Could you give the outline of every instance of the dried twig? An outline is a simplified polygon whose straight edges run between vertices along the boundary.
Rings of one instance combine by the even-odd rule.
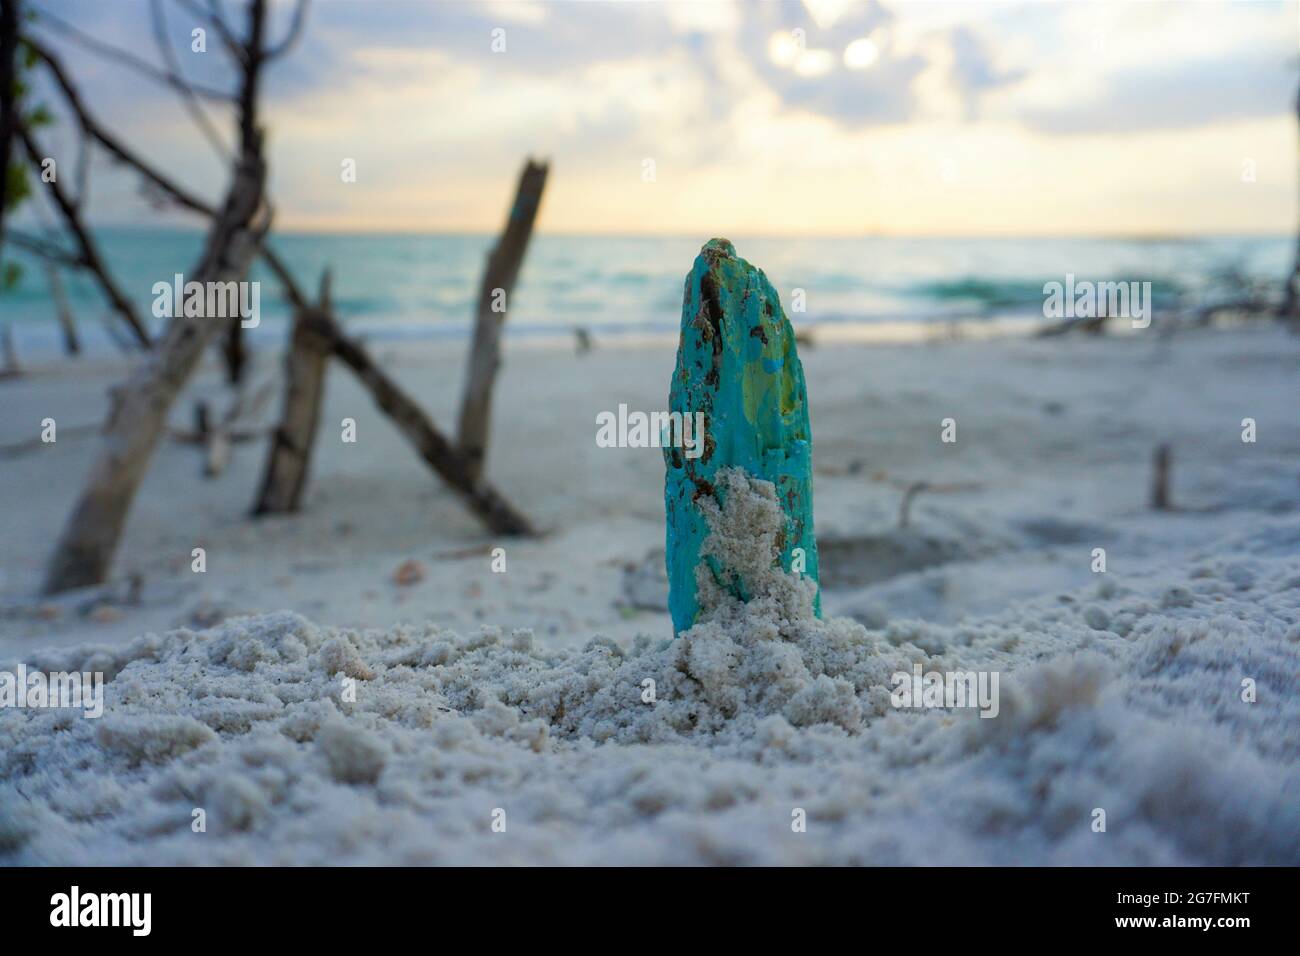
[[[271,60],[281,57],[291,49],[298,41],[305,25],[308,4],[307,0],[298,0],[289,29],[284,39],[278,44],[266,51],[265,60]]]
[[[147,331],[129,302],[110,274],[93,238],[83,222],[80,212],[55,177],[46,184],[68,228],[79,248],[84,268],[94,275],[109,302],[130,328],[138,342],[146,348],[150,347],[151,341]],[[33,167],[39,177],[43,160],[47,154],[40,147],[27,125],[20,120],[17,126],[19,135]]]
[[[227,91],[218,90],[201,84],[189,84],[168,70],[161,70],[132,53],[97,39],[48,11],[43,10],[36,13],[37,21],[53,29],[81,47],[102,57],[113,60],[143,75],[167,85],[183,93],[188,90],[199,96],[218,101],[229,102],[235,100],[235,95]]]
[[[151,22],[156,47],[168,66],[170,75],[176,78],[175,86],[180,94],[183,105],[201,132],[222,160],[229,161],[231,157],[229,148],[211,122],[197,94],[184,76],[174,50],[167,40],[165,15],[161,0],[151,0]]]
[[[80,354],[81,348],[74,317],[67,300],[57,266],[52,262],[47,260],[45,264],[47,279],[64,341],[65,352],[70,355]]]
[[[907,528],[909,524],[910,510],[914,498],[920,493],[929,489],[929,483],[922,481],[918,481],[910,484],[905,491],[900,504],[898,525],[899,529]]]
[[[6,232],[7,241],[49,262],[80,270],[86,266],[86,261],[82,256],[69,252],[58,245],[48,240],[9,228]]]

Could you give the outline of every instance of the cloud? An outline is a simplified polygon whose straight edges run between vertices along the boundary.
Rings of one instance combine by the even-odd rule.
[[[264,91],[274,192],[283,225],[332,228],[495,229],[522,156],[538,152],[556,160],[542,227],[565,229],[802,231],[1027,229],[1034,232],[1049,198],[1064,228],[1138,224],[1175,229],[1194,208],[1237,228],[1281,219],[1293,173],[1294,4],[1041,4],[810,2],[435,3],[338,0],[315,4],[300,46],[268,69]],[[93,109],[162,166],[209,197],[218,193],[227,173],[192,129],[171,92],[60,44]],[[42,0],[94,35],[156,61],[146,3],[111,9],[79,0]],[[134,177],[96,172],[92,207],[110,219],[151,218],[135,195]],[[220,52],[189,53],[189,19],[169,5],[169,34],[191,75],[228,86],[232,76]],[[1243,155],[1260,158],[1260,185],[1244,191],[1237,172]],[[46,132],[60,153],[76,144],[62,125]],[[357,159],[359,183],[340,183],[339,161]],[[658,183],[647,186],[639,174],[646,157],[657,162]],[[1098,183],[1119,202],[1097,214]],[[506,51],[492,52],[493,29],[505,29]],[[273,34],[281,34],[290,5],[280,2]]]
[[[1073,4],[1054,10],[1040,8],[1022,11],[1017,23],[1003,39],[1003,55],[1016,63],[1024,76],[1009,89],[989,90],[979,101],[981,116],[1020,123],[1031,131],[1053,135],[1093,134],[1138,135],[1166,130],[1184,130],[1286,115],[1292,110],[1296,79],[1296,3],[1223,3],[1208,2],[1189,4]],[[1033,45],[1016,41],[1032,37]]]
[[[808,10],[794,4],[768,4],[748,7],[738,35],[738,47],[758,79],[787,106],[810,111],[855,127],[904,122],[915,113],[918,103],[912,86],[929,61],[917,52],[902,52],[892,43],[889,28],[895,17],[877,2],[850,6],[819,1]],[[845,50],[855,41],[870,38],[878,51],[877,59],[866,69],[854,69],[844,63]]]
[[[1030,128],[1051,134],[1130,133],[1199,127],[1225,122],[1275,116],[1290,111],[1295,91],[1295,72],[1286,70],[1283,58],[1259,53],[1239,54],[1208,61],[1119,70],[1108,75],[1094,94],[1074,103],[1047,109],[1029,107],[1021,111],[1021,118]]]
[[[951,78],[955,90],[962,99],[967,119],[975,119],[980,98],[986,92],[1014,84],[1028,75],[1028,69],[1003,69],[996,67],[989,43],[968,26],[956,26],[947,34],[952,57]]]

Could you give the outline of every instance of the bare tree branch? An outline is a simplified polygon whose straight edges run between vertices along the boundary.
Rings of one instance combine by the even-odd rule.
[[[57,56],[35,39],[24,35],[24,40],[50,71],[81,128],[109,152],[116,160],[133,168],[149,182],[168,195],[176,204],[210,217],[216,213],[213,207],[173,182],[105,129],[90,113]]]
[[[68,251],[48,240],[9,228],[6,232],[6,240],[21,248],[47,261],[59,264],[69,268],[78,269],[86,268],[87,263],[84,257]]]
[[[230,318],[214,321],[212,317],[179,315],[172,320],[151,361],[139,367],[125,387],[117,389],[104,431],[104,438],[85,487],[62,532],[51,559],[44,589],[50,594],[105,581],[127,517],[161,435],[165,432],[168,412],[197,365],[202,352]],[[222,210],[213,221],[201,257],[189,274],[199,283],[235,281],[244,274],[259,237],[268,227],[261,198],[266,172],[258,144],[251,144],[252,151],[242,156]]]
[[[230,151],[204,110],[201,101],[183,74],[182,69],[173,49],[167,41],[165,16],[161,0],[151,0],[151,18],[155,45],[166,62],[170,72],[177,80],[183,105],[199,129],[221,159],[228,162],[231,158]]]
[[[266,52],[265,57],[268,61],[282,56],[291,49],[300,37],[305,24],[308,5],[308,0],[298,0],[289,30],[285,38],[277,45]]]
[[[196,368],[204,350],[234,318],[181,314],[173,317],[151,360],[138,369],[126,386],[115,391],[101,447],[93,463],[90,476],[55,546],[44,585],[47,594],[105,581],[129,512],[159,440],[165,430],[168,412]],[[249,48],[252,54],[240,98],[240,152],[233,178],[219,212],[212,218],[203,251],[190,276],[201,285],[242,279],[270,224],[264,199],[266,172],[262,137],[258,123],[256,91],[266,0],[252,0],[249,6]]]
[[[89,183],[90,167],[92,156],[91,150],[92,142],[84,129],[79,127],[77,133],[77,151],[76,182],[74,202],[79,209],[83,207],[89,198]]]
[[[207,9],[202,8],[193,0],[176,0],[178,5],[209,25],[216,31],[227,51],[242,68],[244,52],[242,45],[235,36],[233,32],[210,1]]]
[[[148,332],[136,314],[135,310],[110,274],[90,233],[85,226],[80,214],[55,177],[46,184],[67,226],[78,246],[86,269],[96,277],[102,290],[115,310],[130,327],[138,342],[147,349],[152,344]],[[41,149],[29,129],[19,120],[18,131],[37,178],[41,178],[43,160],[48,154]]]
[[[86,49],[103,57],[114,60],[152,79],[163,83],[184,93],[187,87],[183,80],[167,70],[161,70],[132,53],[101,41],[47,11],[37,12],[38,21],[50,27]],[[229,103],[236,99],[235,94],[198,84],[190,84],[188,88],[198,95],[214,100]]]
[[[57,56],[36,40],[25,36],[24,40],[48,68],[62,91],[65,100],[85,131],[111,154],[115,160],[132,168],[147,182],[169,197],[176,205],[208,218],[215,216],[216,211],[213,206],[172,180],[106,130],[88,110]],[[280,282],[294,307],[300,309],[306,307],[308,301],[285,265],[264,241],[260,250],[262,257]]]
[[[536,533],[527,518],[516,510],[488,481],[474,474],[468,457],[437,430],[416,403],[375,363],[366,350],[340,330],[332,321],[320,324],[321,332],[332,341],[334,355],[350,367],[370,392],[375,402],[404,434],[424,460],[455,490],[490,529],[498,534],[528,536]]]
[[[18,30],[20,15],[18,0],[0,0],[0,245],[3,245],[5,213],[8,200],[8,170],[13,154],[13,145],[18,119],[16,79],[18,44]]]

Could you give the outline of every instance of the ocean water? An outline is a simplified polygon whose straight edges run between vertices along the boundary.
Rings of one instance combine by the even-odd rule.
[[[1066,279],[1151,281],[1156,310],[1179,307],[1231,292],[1244,279],[1280,282],[1294,253],[1293,239],[1275,236],[1168,239],[779,238],[731,236],[740,254],[766,271],[790,312],[793,289],[803,289],[806,311],[790,315],[799,323],[924,322],[1042,316],[1043,283]],[[492,235],[277,234],[272,242],[306,289],[315,291],[322,269],[332,267],[335,306],[350,328],[370,339],[461,337],[469,330],[484,261]],[[507,335],[568,337],[580,326],[600,335],[676,331],[685,276],[705,237],[595,237],[541,234],[534,238],[510,307]],[[194,263],[204,235],[199,231],[114,228],[96,232],[104,253],[126,294],[152,324],[153,284],[186,272]],[[20,355],[58,348],[54,309],[43,268],[29,258],[20,288],[0,298],[0,318],[11,320]],[[107,308],[88,277],[65,272],[64,284],[89,348],[109,347]],[[261,283],[261,326],[250,334],[254,345],[283,341],[289,311],[273,276],[259,263],[251,278]]]

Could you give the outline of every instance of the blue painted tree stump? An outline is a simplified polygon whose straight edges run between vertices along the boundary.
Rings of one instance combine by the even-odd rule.
[[[776,485],[785,525],[777,540],[778,560],[786,571],[802,572],[817,581],[818,568],[812,501],[812,445],[806,387],[792,327],[781,306],[779,296],[762,271],[739,257],[728,239],[712,239],[702,249],[686,279],[678,354],[670,390],[669,409],[685,416],[702,411],[705,429],[702,453],[689,458],[680,447],[665,446],[666,557],[674,635],[692,627],[701,612],[696,573],[710,574],[725,593],[747,602],[754,592],[740,572],[719,566],[716,558],[700,553],[710,529],[698,502],[704,497],[721,499],[714,478],[719,469],[733,467]]]

